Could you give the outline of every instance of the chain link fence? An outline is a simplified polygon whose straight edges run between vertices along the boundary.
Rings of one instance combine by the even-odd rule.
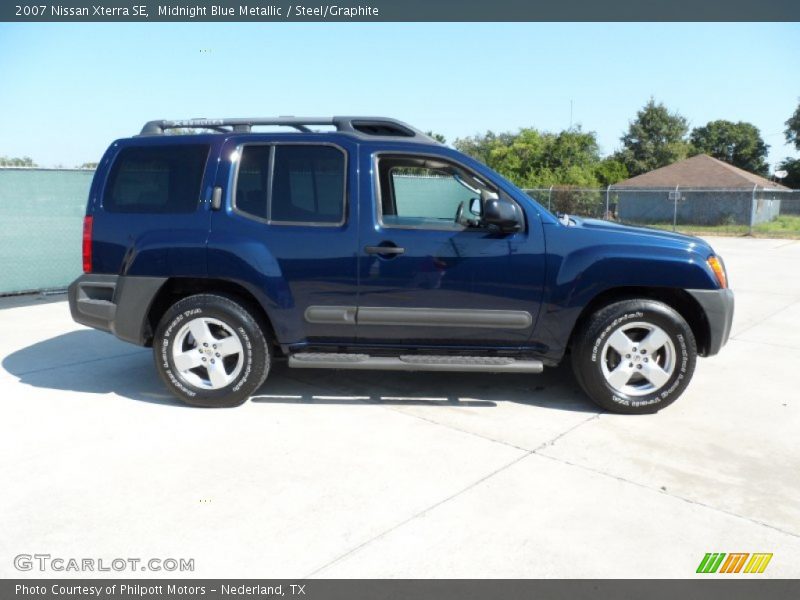
[[[651,189],[611,188],[574,188],[560,187],[525,189],[526,193],[552,212],[602,219],[628,224],[660,228],[692,234],[716,235],[752,235],[766,237],[800,237],[800,190],[739,189],[687,188]]]

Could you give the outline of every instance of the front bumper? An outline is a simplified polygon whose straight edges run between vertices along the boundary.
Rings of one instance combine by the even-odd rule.
[[[709,356],[717,354],[727,341],[730,335],[734,310],[734,297],[732,289],[720,289],[716,290],[686,290],[696,300],[703,310],[709,327],[709,342],[704,355]]]
[[[68,297],[72,319],[79,323],[93,328],[112,333],[121,339],[139,345],[145,345],[150,341],[151,333],[148,318],[148,313],[153,300],[166,279],[159,277],[146,277],[122,276],[107,274],[83,274],[69,286]]]

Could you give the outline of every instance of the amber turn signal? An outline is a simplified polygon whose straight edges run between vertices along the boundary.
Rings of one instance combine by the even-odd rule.
[[[708,263],[715,275],[719,283],[720,287],[724,289],[728,287],[727,275],[724,266],[722,262],[717,256],[712,256],[707,259]]]

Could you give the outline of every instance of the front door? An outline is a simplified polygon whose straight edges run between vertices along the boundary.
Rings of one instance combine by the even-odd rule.
[[[402,153],[384,153],[363,157],[361,167],[362,214],[360,227],[359,262],[358,343],[370,345],[402,345],[436,347],[521,347],[530,338],[540,305],[544,272],[544,245],[538,219],[533,228],[528,221],[521,232],[505,234],[481,226],[479,216],[469,210],[479,210],[481,190],[506,196],[501,188],[482,175],[443,155]]]

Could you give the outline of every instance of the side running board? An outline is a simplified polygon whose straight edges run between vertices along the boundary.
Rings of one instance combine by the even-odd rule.
[[[289,367],[296,368],[357,369],[366,370],[425,371],[443,371],[456,372],[461,371],[507,373],[542,373],[543,363],[537,360],[520,360],[510,357],[480,356],[428,355],[403,355],[395,357],[373,357],[367,354],[323,353],[304,352],[290,355],[288,361]]]

